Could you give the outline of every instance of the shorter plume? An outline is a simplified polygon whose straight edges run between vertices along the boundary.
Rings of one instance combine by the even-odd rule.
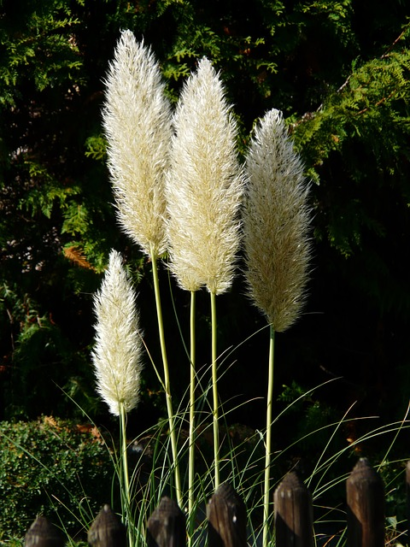
[[[96,344],[92,355],[97,381],[97,390],[109,407],[110,412],[116,416],[120,416],[120,405],[123,405],[125,412],[129,412],[138,405],[139,397],[140,378],[141,370],[141,351],[142,345],[139,329],[139,316],[135,302],[135,294],[132,288],[130,279],[122,265],[121,255],[112,249],[109,259],[109,264],[101,287],[94,297],[94,308],[97,319],[96,330]]]
[[[299,316],[306,297],[305,291],[309,273],[311,251],[309,234],[310,212],[307,202],[309,187],[305,182],[302,161],[296,153],[287,132],[281,112],[273,109],[266,114],[256,127],[246,159],[246,170],[249,180],[244,211],[244,239],[247,268],[246,274],[250,296],[259,309],[264,313],[275,331],[282,332],[289,328]]]

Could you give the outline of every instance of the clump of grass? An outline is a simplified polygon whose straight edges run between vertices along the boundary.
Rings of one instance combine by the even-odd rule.
[[[93,438],[86,437],[82,427],[74,427],[67,422],[47,418],[38,425],[42,440],[33,435],[33,424],[5,424],[10,430],[0,429],[0,444],[3,450],[2,468],[11,457],[20,464],[19,481],[24,482],[34,475],[32,493],[37,497],[30,499],[27,489],[15,488],[6,479],[16,474],[0,472],[0,490],[4,490],[5,485],[21,498],[15,506],[9,504],[0,522],[15,524],[9,517],[11,508],[22,525],[20,533],[26,531],[39,510],[38,497],[42,491],[44,503],[41,510],[65,531],[71,545],[77,545],[78,534],[75,538],[72,529],[87,530],[97,513],[96,496],[98,487],[105,487],[105,497],[98,497],[98,504],[110,501],[118,511],[118,485],[109,494],[113,465],[116,470],[117,482],[123,488],[121,461],[124,455],[121,446],[108,437],[105,444],[97,428],[93,429]],[[340,420],[320,424],[283,446],[277,438],[271,464],[275,471],[272,490],[279,484],[295,454],[305,454],[307,462],[305,480],[313,496],[316,533],[320,535],[330,530],[342,545],[346,523],[345,509],[340,500],[344,494],[344,483],[358,456],[370,454],[374,465],[381,463],[380,471],[385,481],[388,506],[388,533],[395,537],[400,533],[405,515],[405,497],[404,486],[405,460],[385,460],[392,447],[410,427],[407,416],[395,423],[378,426],[378,417],[351,418],[351,407]],[[172,494],[173,472],[168,423],[166,419],[142,433],[128,445],[131,503],[130,522],[133,532],[133,545],[145,546],[145,529],[147,519],[157,506],[162,496]],[[263,496],[265,449],[263,433],[246,428],[227,425],[221,428],[221,477],[232,484],[243,499],[247,507],[248,541],[252,544],[260,543],[263,530]],[[206,540],[205,506],[214,490],[213,480],[212,413],[207,399],[212,389],[211,382],[204,382],[209,372],[208,368],[201,370],[198,380],[203,390],[198,398],[196,421],[196,477],[193,494],[193,512],[195,516],[191,528],[191,545],[202,545]],[[325,388],[325,384],[298,396],[287,405],[277,420],[288,419],[286,415],[298,404],[314,405],[314,391]],[[343,438],[346,424],[367,423],[369,431],[348,442]],[[181,404],[188,403],[185,411],[180,407],[176,416],[177,431],[181,433],[186,427],[185,418],[189,413],[188,389]],[[188,459],[187,437],[180,435],[179,455],[183,470]],[[318,448],[319,453],[310,461],[303,448],[307,441]],[[7,545],[23,545],[20,540],[11,540],[8,533],[0,527],[1,539]],[[86,455],[84,441],[92,447],[89,460],[79,460],[75,450]],[[16,437],[12,431],[24,426],[24,437]],[[232,405],[220,418],[229,421],[229,412],[236,408]],[[385,446],[387,441],[387,447],[376,457],[374,447]],[[31,505],[23,518],[22,506],[31,500]],[[182,474],[183,489],[187,492],[187,476]],[[321,449],[319,442],[324,436],[329,440]],[[77,465],[81,465],[83,475],[77,471]],[[73,442],[73,433],[80,441]],[[98,472],[98,476],[90,473],[91,469]]]
[[[188,455],[188,508],[190,523],[190,545],[193,540],[196,484],[202,492],[208,491],[208,482],[195,472],[195,443],[203,416],[211,413],[213,425],[213,459],[206,467],[214,473],[213,489],[218,488],[222,473],[240,484],[244,483],[235,465],[236,451],[228,450],[225,461],[221,445],[218,388],[218,366],[216,296],[230,289],[235,271],[235,257],[240,246],[241,226],[239,213],[242,209],[246,276],[251,299],[267,318],[270,331],[266,431],[258,437],[264,448],[263,476],[254,480],[252,491],[263,489],[262,499],[255,502],[258,508],[263,507],[263,547],[269,544],[272,450],[274,363],[275,332],[287,331],[299,317],[306,299],[306,288],[310,267],[310,227],[311,217],[308,201],[309,186],[303,176],[304,167],[288,135],[282,114],[276,110],[269,111],[256,127],[246,157],[245,171],[238,163],[235,147],[237,132],[231,110],[225,100],[221,80],[207,59],[199,61],[197,70],[185,84],[172,121],[169,106],[163,98],[163,85],[160,81],[158,65],[142,43],[138,44],[127,30],[121,37],[107,80],[106,129],[109,145],[109,164],[112,175],[120,220],[126,231],[152,260],[159,329],[163,363],[172,461],[168,461],[168,441],[157,445],[155,462],[161,462],[149,480],[162,492],[173,485],[169,475],[174,472],[174,484],[178,504],[184,509],[186,500],[179,471],[181,461]],[[156,259],[166,250],[169,256],[167,265],[183,289],[191,292],[190,340],[187,364],[190,368],[189,413],[189,439],[181,441],[185,412],[174,412],[165,342]],[[195,293],[204,286],[211,295],[211,388],[213,404],[202,414],[197,408],[199,394],[195,342]],[[261,459],[254,465],[249,462],[245,469],[260,473]],[[316,464],[314,474],[328,468],[321,457]],[[151,230],[149,235],[141,233],[146,229]],[[242,203],[245,182],[245,199]]]
[[[310,263],[308,185],[304,179],[302,162],[294,150],[281,113],[271,109],[256,126],[242,170],[235,150],[237,131],[231,108],[226,102],[221,78],[207,59],[202,59],[184,87],[174,117],[165,96],[159,66],[149,48],[138,42],[129,30],[122,33],[107,75],[104,125],[108,142],[108,159],[119,221],[123,229],[151,260],[164,377],[158,374],[165,393],[168,418],[129,443],[125,427],[129,412],[138,406],[144,348],[135,294],[118,252],[112,250],[101,290],[95,295],[96,341],[93,358],[98,391],[111,413],[119,418],[119,444],[114,443],[110,452],[116,471],[122,503],[122,518],[128,528],[130,546],[145,544],[145,522],[164,494],[175,496],[180,507],[187,510],[189,547],[203,544],[205,529],[203,515],[206,501],[222,481],[230,481],[243,497],[248,510],[249,538],[266,546],[272,544],[270,500],[276,483],[271,479],[271,470],[304,440],[327,433],[327,440],[307,479],[316,502],[343,482],[345,475],[334,471],[342,459],[353,454],[356,446],[380,435],[394,433],[395,439],[409,425],[405,421],[378,429],[331,452],[334,441],[350,418],[349,411],[341,419],[314,429],[284,448],[273,441],[272,426],[281,416],[273,418],[274,354],[275,333],[287,330],[300,316],[305,299]],[[249,297],[265,316],[270,333],[265,431],[245,431],[243,435],[228,425],[228,401],[220,402],[218,392],[219,368],[235,350],[218,351],[216,297],[231,288],[242,235]],[[167,265],[181,288],[192,293],[187,364],[190,369],[190,383],[178,408],[172,398],[157,263],[168,253]],[[199,363],[196,355],[195,294],[204,287],[210,293],[211,339],[211,364]],[[384,469],[389,450],[380,464]]]

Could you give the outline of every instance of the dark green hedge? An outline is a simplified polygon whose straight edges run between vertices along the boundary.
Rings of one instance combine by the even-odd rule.
[[[34,422],[0,423],[0,497],[2,501],[0,515],[0,541],[23,536],[38,514],[42,514],[48,517],[58,526],[63,525],[71,533],[81,532],[95,517],[103,503],[111,503],[111,487],[113,472],[113,466],[107,449],[101,442],[101,437],[93,435],[93,430],[87,426],[76,425],[71,422],[49,417],[45,417]]]

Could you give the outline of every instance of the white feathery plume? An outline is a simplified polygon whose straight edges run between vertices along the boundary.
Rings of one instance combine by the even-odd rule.
[[[236,255],[240,242],[240,226],[238,215],[244,184],[244,178],[236,157],[235,142],[237,134],[236,124],[225,99],[222,83],[208,59],[204,58],[199,62],[197,72],[190,76],[183,88],[174,118],[175,134],[172,144],[171,167],[166,180],[166,192],[168,207],[168,234],[170,246],[170,267],[180,286],[185,290],[194,291],[205,285],[211,293],[220,294],[228,290],[232,282]]]
[[[247,267],[246,274],[250,295],[256,305],[266,316],[270,324],[270,337],[265,441],[264,518],[262,545],[267,547],[269,540],[270,492],[270,477],[272,434],[272,417],[274,374],[274,347],[275,331],[281,332],[290,327],[300,314],[305,298],[305,287],[307,282],[310,258],[310,245],[308,232],[310,221],[310,213],[307,203],[308,186],[305,182],[302,162],[294,150],[293,145],[288,136],[282,115],[279,111],[273,109],[266,114],[256,127],[248,152],[246,162],[246,170],[249,180],[243,216],[244,239]]]
[[[92,355],[97,381],[97,390],[109,407],[110,412],[117,417],[121,414],[120,408],[121,404],[127,413],[136,407],[139,401],[140,374],[142,369],[141,360],[142,343],[140,338],[139,325],[139,316],[135,302],[135,295],[129,277],[122,265],[121,255],[113,249],[109,257],[109,265],[100,289],[94,297],[94,308],[97,319],[96,330],[96,344]]]
[[[257,126],[247,155],[246,170],[249,180],[243,218],[247,270],[246,274],[250,295],[257,306],[266,316],[275,331],[282,332],[289,328],[299,316],[305,300],[305,288],[308,279],[311,253],[309,236],[310,212],[307,202],[309,187],[305,182],[302,161],[296,153],[287,132],[281,112],[274,109],[267,113]]]
[[[142,249],[148,255],[158,257],[166,251],[166,241],[164,217],[166,210],[164,191],[164,179],[169,160],[169,149],[172,132],[170,104],[164,95],[164,87],[159,67],[150,48],[137,42],[132,32],[123,30],[115,51],[114,60],[110,65],[106,80],[106,101],[103,112],[103,121],[108,144],[108,164],[114,189],[119,220],[125,231]]]

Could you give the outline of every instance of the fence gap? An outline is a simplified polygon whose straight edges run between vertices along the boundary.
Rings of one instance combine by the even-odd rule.
[[[384,547],[385,538],[384,515],[384,487],[381,478],[371,466],[366,458],[361,458],[352,471],[346,482],[347,508],[347,544],[351,547]]]
[[[87,537],[89,545],[93,547],[126,547],[126,529],[109,505],[104,505],[89,529]]]
[[[147,543],[148,547],[185,547],[186,543],[186,526],[185,517],[178,505],[177,502],[167,497],[163,497],[158,506],[151,515],[148,520],[147,527]]]
[[[208,533],[208,547],[247,547],[246,519],[246,508],[244,502],[229,483],[222,483],[214,494],[207,505]]]
[[[311,494],[296,472],[289,472],[284,478],[277,488],[274,495],[275,532],[276,544],[281,547],[313,547],[314,543],[313,520],[313,515]]]

